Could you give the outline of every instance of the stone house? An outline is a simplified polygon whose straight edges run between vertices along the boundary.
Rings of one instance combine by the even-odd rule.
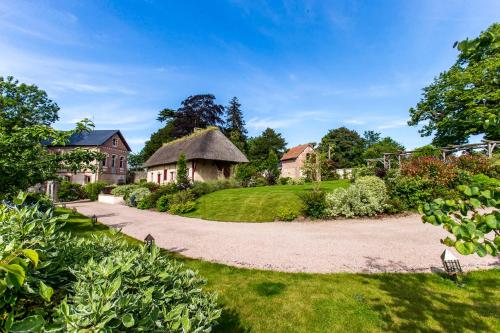
[[[121,184],[125,183],[128,169],[128,155],[131,150],[125,139],[119,130],[95,130],[90,132],[74,134],[70,137],[69,143],[63,146],[48,146],[49,151],[56,153],[61,153],[72,150],[76,148],[80,148],[100,151],[107,156],[101,161],[94,161],[97,165],[97,173],[90,170],[84,170],[76,173],[66,170],[59,170],[58,175],[65,180],[81,184],[91,183],[99,181],[103,181],[112,184]]]
[[[308,156],[312,151],[313,153],[313,148],[311,144],[303,144],[298,146],[297,146],[290,149],[282,156],[281,161],[281,171],[280,176],[282,177],[299,178],[304,176],[302,171],[302,167]]]
[[[155,152],[145,163],[147,170],[147,181],[162,184],[176,181],[177,171],[177,162],[181,154],[184,153],[188,170],[188,176],[193,181],[207,181],[228,178],[234,175],[234,166],[240,163],[248,163],[247,157],[216,127],[211,127],[206,129],[200,129],[189,135],[170,142],[166,143]]]

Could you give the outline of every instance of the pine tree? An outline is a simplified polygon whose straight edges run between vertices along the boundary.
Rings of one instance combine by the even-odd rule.
[[[178,161],[177,162],[177,176],[176,174],[177,187],[180,189],[186,189],[189,187],[190,183],[188,176],[188,171],[186,163],[185,155],[183,152],[179,157]]]
[[[247,133],[240,104],[237,97],[234,97],[230,100],[229,105],[226,109],[226,126],[225,130],[226,134],[229,138],[240,150],[244,151],[246,147]]]

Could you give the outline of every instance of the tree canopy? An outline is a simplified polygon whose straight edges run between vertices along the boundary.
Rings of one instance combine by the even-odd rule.
[[[333,160],[337,168],[347,168],[356,166],[364,163],[362,155],[364,150],[365,142],[361,136],[356,131],[347,129],[346,127],[341,127],[330,131],[322,138],[318,147],[319,151],[327,155],[330,147],[331,151],[331,160]]]
[[[224,113],[224,106],[215,103],[215,96],[211,94],[203,94],[190,96],[181,102],[181,107],[176,110],[168,109],[168,108],[161,111],[157,119],[162,122],[173,122],[173,126],[170,135],[174,138],[178,138],[192,133],[195,128],[205,128],[211,126],[215,126],[222,127],[223,123],[222,117]]]
[[[86,119],[79,123],[74,131],[61,131],[51,128],[51,123],[57,120],[59,108],[56,103],[49,99],[45,92],[34,85],[21,84],[9,76],[6,81],[0,76],[0,197],[11,194],[47,180],[56,179],[58,169],[64,169],[75,171],[86,169],[95,169],[93,162],[103,158],[102,153],[83,149],[77,149],[59,154],[50,153],[43,142],[48,142],[52,145],[63,145],[67,143],[71,135],[75,132],[91,131],[93,124]]]
[[[382,157],[384,153],[396,153],[401,152],[405,150],[404,146],[400,144],[390,137],[385,137],[369,144],[363,154],[363,159],[369,159],[378,158]],[[378,134],[380,138],[380,133],[375,133]]]
[[[241,109],[241,105],[236,97],[234,97],[230,100],[229,105],[226,109],[225,131],[230,140],[242,151],[246,150],[247,131],[245,127],[245,123]]]
[[[250,138],[248,141],[248,157],[251,162],[256,165],[258,169],[265,169],[265,165],[271,150],[277,155],[278,159],[283,155],[286,150],[287,143],[280,133],[277,133],[274,129],[268,128],[264,130],[260,136]]]
[[[498,140],[500,136],[500,24],[495,23],[475,39],[456,42],[454,46],[459,52],[457,60],[450,69],[440,74],[433,83],[423,89],[422,99],[415,107],[409,110],[411,118],[408,124],[412,126],[423,124],[423,126],[419,131],[423,137],[434,135],[433,144],[437,146],[444,146],[450,144],[459,144],[467,142],[470,136],[484,134],[486,138]]]

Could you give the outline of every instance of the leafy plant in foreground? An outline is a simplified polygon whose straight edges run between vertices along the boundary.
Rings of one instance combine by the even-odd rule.
[[[441,198],[436,199],[432,202],[419,206],[419,212],[423,215],[422,219],[424,223],[430,223],[434,225],[442,225],[444,229],[453,235],[442,240],[442,243],[448,246],[453,246],[460,254],[465,255],[476,253],[480,256],[490,255],[497,256],[500,245],[500,213],[498,210],[500,207],[500,189],[485,189],[475,186],[470,187],[462,184],[459,188],[462,198],[458,200],[444,200]]]

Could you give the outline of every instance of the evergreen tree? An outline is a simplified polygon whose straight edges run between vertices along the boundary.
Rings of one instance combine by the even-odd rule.
[[[247,132],[241,109],[241,105],[239,102],[237,97],[234,97],[230,100],[229,105],[226,109],[226,125],[225,132],[228,137],[241,151],[245,151],[246,149]]]
[[[180,189],[185,189],[189,188],[190,184],[190,182],[188,176],[188,170],[187,168],[185,154],[181,153],[177,162],[177,172],[176,177],[177,187]]]
[[[286,150],[286,146],[287,144],[285,140],[281,135],[281,134],[270,128],[265,129],[260,136],[249,139],[248,144],[248,157],[251,163],[255,166],[258,171],[265,169],[265,163],[268,158],[269,152],[271,150],[275,152],[278,158],[280,158]]]
[[[265,174],[268,184],[271,185],[275,184],[277,179],[278,178],[280,174],[279,165],[279,159],[275,151],[271,149],[270,148],[268,155],[265,165]]]

